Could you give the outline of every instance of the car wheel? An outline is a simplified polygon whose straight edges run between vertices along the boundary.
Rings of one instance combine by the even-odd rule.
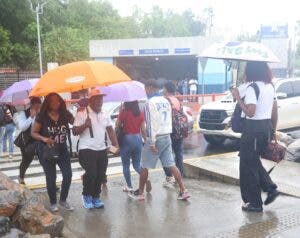
[[[205,140],[209,143],[213,145],[219,145],[223,144],[226,139],[226,137],[219,136],[209,135],[204,135]]]

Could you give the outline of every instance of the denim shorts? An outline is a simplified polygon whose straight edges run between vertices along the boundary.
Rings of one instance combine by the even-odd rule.
[[[155,144],[158,151],[157,153],[151,151],[149,142],[146,142],[142,150],[142,156],[141,167],[144,168],[149,169],[153,169],[157,166],[156,165],[159,158],[161,162],[163,167],[170,167],[175,166],[174,158],[173,157],[171,141],[170,135],[165,135],[163,136],[158,136]]]

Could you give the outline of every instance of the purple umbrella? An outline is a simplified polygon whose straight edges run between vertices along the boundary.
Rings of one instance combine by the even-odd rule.
[[[15,105],[17,105],[26,104],[28,100],[29,96],[29,94],[32,89],[38,81],[40,79],[29,79],[31,80],[26,80],[20,81],[15,83],[5,90],[4,91],[0,99],[0,103],[9,103]]]
[[[142,100],[147,98],[145,90],[145,86],[141,82],[135,81],[127,81],[129,82],[124,82],[113,84],[109,86],[105,87],[99,87],[100,91],[106,94],[104,98],[104,102],[126,102],[138,100]]]

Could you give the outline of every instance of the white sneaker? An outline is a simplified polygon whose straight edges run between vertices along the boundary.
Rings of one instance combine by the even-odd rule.
[[[123,189],[123,192],[133,192],[134,191],[133,188],[131,188],[127,186],[126,185]]]
[[[69,202],[64,202],[60,201],[59,203],[60,207],[61,207],[68,211],[73,211],[74,209],[75,208],[68,203]]]
[[[59,210],[58,205],[56,204],[52,204],[50,207],[50,211],[53,212],[58,212]]]

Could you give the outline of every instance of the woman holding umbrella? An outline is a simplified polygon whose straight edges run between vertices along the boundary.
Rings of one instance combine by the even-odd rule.
[[[39,141],[38,148],[38,157],[46,176],[47,191],[48,193],[51,205],[51,211],[54,212],[58,211],[56,192],[56,164],[58,165],[62,173],[63,179],[61,187],[61,191],[59,205],[66,210],[73,210],[74,208],[66,201],[67,199],[72,177],[72,172],[71,168],[70,155],[67,146],[67,141],[69,130],[69,124],[73,124],[74,118],[72,114],[66,109],[66,105],[63,99],[56,93],[51,93],[46,96],[41,108],[40,112],[37,116],[33,125],[31,135],[35,140]]]
[[[261,162],[260,157],[266,149],[269,141],[273,139],[277,123],[277,105],[275,93],[275,90],[272,84],[272,75],[267,63],[263,62],[249,61],[246,66],[245,73],[246,81],[250,83],[246,90],[245,99],[241,99],[239,92],[236,88],[232,90],[232,94],[241,108],[246,117],[243,127],[240,148],[240,186],[242,198],[244,202],[242,209],[243,211],[252,212],[263,212],[261,193],[261,189],[268,194],[264,204],[267,205],[274,201],[279,194],[276,184],[275,185],[266,171]]]

